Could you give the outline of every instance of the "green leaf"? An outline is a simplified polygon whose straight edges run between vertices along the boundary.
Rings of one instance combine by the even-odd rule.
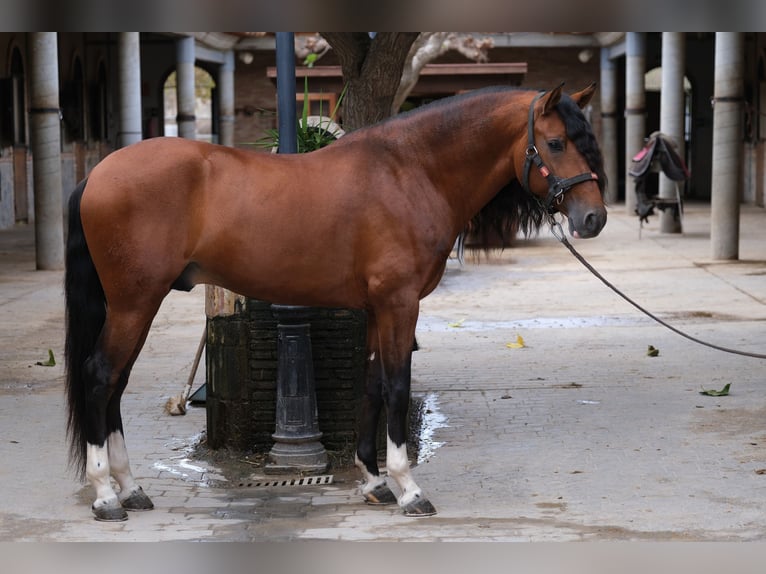
[[[448,326],[454,328],[458,328],[462,327],[465,320],[465,318],[463,318],[458,321],[454,322],[448,323]]]
[[[50,348],[48,351],[48,360],[43,362],[44,361],[40,361],[36,362],[36,365],[41,366],[48,367],[52,367],[56,365],[56,363],[53,352]]]
[[[720,390],[709,389],[707,390],[703,389],[700,394],[708,396],[728,396],[731,384],[732,383],[728,383]]]
[[[659,355],[659,349],[656,348],[649,344],[646,354],[651,357],[655,357]]]

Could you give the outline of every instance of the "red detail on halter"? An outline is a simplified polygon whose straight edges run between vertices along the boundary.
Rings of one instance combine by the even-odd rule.
[[[591,175],[593,180],[597,180],[599,179],[596,173],[592,172],[591,171]]]
[[[540,167],[539,170],[542,176],[547,178],[550,173],[550,172],[547,167],[543,165],[543,166]]]

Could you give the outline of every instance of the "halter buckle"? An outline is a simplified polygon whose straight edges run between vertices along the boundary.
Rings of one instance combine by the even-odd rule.
[[[533,157],[539,154],[538,150],[534,144],[531,144],[527,146],[526,151],[526,157],[529,158]]]

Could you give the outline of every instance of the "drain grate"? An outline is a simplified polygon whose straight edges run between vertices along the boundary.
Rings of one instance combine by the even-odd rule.
[[[333,483],[333,475],[322,475],[318,476],[311,476],[289,479],[279,479],[243,481],[238,484],[238,487],[243,488],[287,487],[294,486],[307,486],[328,485]]]

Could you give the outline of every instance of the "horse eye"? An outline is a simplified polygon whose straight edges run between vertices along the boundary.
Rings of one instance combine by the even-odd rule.
[[[564,151],[564,146],[563,142],[559,139],[552,139],[547,142],[549,149],[554,152],[560,152]]]

